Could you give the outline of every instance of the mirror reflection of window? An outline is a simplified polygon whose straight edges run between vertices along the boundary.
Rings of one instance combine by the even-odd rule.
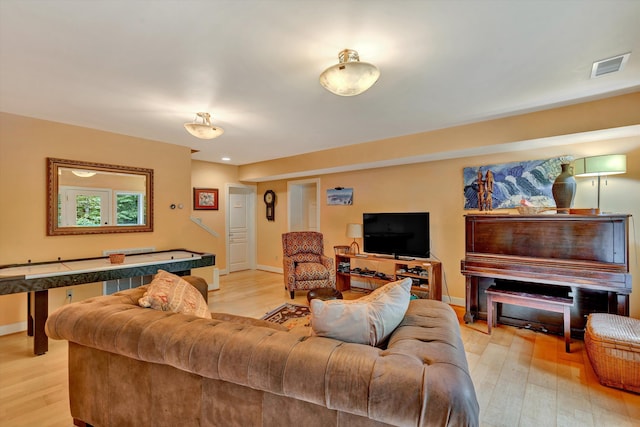
[[[145,212],[145,201],[143,193],[134,193],[116,192],[116,225],[137,225],[144,224]]]
[[[110,191],[106,190],[98,190],[87,188],[69,188],[61,187],[59,204],[60,208],[59,226],[66,226],[91,227],[110,224],[111,220],[109,215],[111,203]]]

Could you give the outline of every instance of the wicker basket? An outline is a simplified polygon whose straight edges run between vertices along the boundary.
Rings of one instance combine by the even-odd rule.
[[[594,313],[589,315],[586,326],[585,337],[584,336],[586,350],[594,370],[598,377],[601,384],[634,392],[640,394],[640,320],[628,317],[611,314],[599,313]]]
[[[125,254],[121,253],[116,253],[114,254],[110,254],[109,257],[111,264],[121,264],[124,262],[125,258]]]

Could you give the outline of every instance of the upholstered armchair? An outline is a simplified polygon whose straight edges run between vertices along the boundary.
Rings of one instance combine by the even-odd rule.
[[[291,232],[282,234],[283,260],[285,288],[289,291],[292,300],[296,290],[308,290],[318,288],[335,288],[336,278],[333,258],[324,255],[323,233],[307,231],[302,232]]]

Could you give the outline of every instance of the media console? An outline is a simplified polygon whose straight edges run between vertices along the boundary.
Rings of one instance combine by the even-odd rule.
[[[401,279],[407,277],[413,279],[412,292],[421,298],[442,300],[442,269],[441,262],[432,259],[420,260],[407,260],[374,256],[367,256],[348,254],[336,254],[335,258],[336,272],[336,288],[341,292],[351,289],[351,279],[355,278],[376,285],[382,285],[388,282]]]

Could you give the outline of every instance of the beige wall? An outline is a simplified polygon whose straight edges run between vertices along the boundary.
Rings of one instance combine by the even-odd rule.
[[[225,226],[226,184],[241,182],[240,176],[251,179],[298,170],[305,164],[318,168],[378,159],[438,152],[453,145],[468,148],[564,134],[640,123],[640,93],[592,103],[409,136],[252,165],[237,167],[191,160],[190,148],[7,114],[0,114],[0,264],[102,255],[104,249],[151,246],[159,250],[180,247],[216,254],[216,265],[223,270],[226,266]],[[625,152],[628,156],[628,174],[609,178],[607,187],[603,187],[602,209],[640,216],[640,138],[633,137],[577,144],[562,144],[526,151],[516,151],[325,175],[321,175],[321,229],[326,237],[326,252],[331,254],[333,245],[350,243],[344,233],[347,222],[360,222],[362,213],[368,211],[429,211],[431,215],[432,252],[443,262],[449,296],[460,302],[464,296],[464,281],[459,272],[459,264],[464,255],[463,197],[462,192],[462,168],[470,166],[572,155],[576,157]],[[45,236],[46,157],[53,157],[152,168],[155,172],[155,232],[86,236]],[[269,269],[281,269],[281,234],[287,230],[287,180],[259,183],[257,194],[257,265]],[[23,322],[26,317],[26,295],[0,296],[0,326]],[[219,188],[219,211],[192,211],[192,187]],[[640,317],[638,246],[631,229],[631,269],[635,291],[632,295],[631,309],[633,317]],[[327,188],[354,187],[354,206],[327,206],[324,199]],[[575,207],[595,206],[595,191],[589,180],[579,180]],[[275,223],[265,219],[262,196],[268,188],[277,193]],[[99,285],[75,286],[75,300],[98,294]],[[65,303],[64,289],[50,291],[51,310]],[[191,215],[202,218],[204,224],[221,234],[218,239],[210,235],[188,219]],[[212,268],[195,270],[210,280]],[[170,210],[170,204],[183,205],[183,209]]]
[[[217,254],[216,265],[225,264],[224,227],[224,183],[236,180],[237,168],[210,164],[215,172],[204,171],[200,162],[194,162],[193,186],[191,177],[192,163],[190,148],[180,146],[2,113],[0,117],[0,264],[35,262],[61,259],[101,256],[103,250],[142,247],[154,247],[158,250],[181,248]],[[154,231],[150,233],[126,233],[78,236],[46,236],[46,157],[78,160],[150,168],[154,170]],[[26,294],[0,296],[0,327],[23,322],[26,318]],[[213,212],[192,211],[192,186],[220,188],[221,210]],[[100,293],[100,285],[74,286],[74,301]],[[192,214],[203,218],[203,223],[220,232],[221,238],[214,238],[188,219]],[[65,303],[65,289],[54,289],[49,294],[51,310]],[[212,281],[213,267],[193,270]],[[183,209],[170,209],[170,204],[183,205]]]
[[[640,136],[626,139],[603,141],[487,156],[481,156],[352,172],[324,175],[320,177],[322,194],[321,213],[321,230],[325,236],[325,253],[331,255],[334,245],[349,244],[350,240],[345,235],[347,222],[362,222],[362,213],[388,211],[429,211],[430,215],[432,254],[442,261],[449,295],[456,303],[463,303],[465,292],[464,278],[460,273],[460,260],[464,258],[464,215],[473,211],[464,211],[463,186],[463,167],[549,158],[564,155],[572,155],[576,157],[609,153],[628,154],[628,174],[609,177],[607,187],[603,181],[601,208],[606,211],[632,214],[636,218],[640,217]],[[280,234],[287,231],[286,180],[258,184],[258,195],[270,188],[277,192],[276,221],[271,223],[259,218],[259,264],[281,269],[281,249]],[[634,291],[631,296],[631,311],[633,317],[640,317],[640,273],[637,262],[640,244],[632,227],[630,231],[630,265]],[[354,189],[354,204],[350,206],[327,206],[325,200],[326,190],[335,187],[350,187]],[[578,187],[574,207],[596,207],[596,191],[590,179],[578,178]],[[447,295],[447,289],[443,289],[443,295]]]
[[[640,136],[618,139],[584,139],[587,133],[640,124],[640,92],[590,102],[445,129],[389,139],[242,166],[239,173],[241,179],[261,180],[266,176],[275,176],[307,170],[318,170],[353,164],[419,156],[437,158],[447,151],[462,150],[481,152],[486,146],[493,146],[494,155],[461,155],[457,158],[351,172],[320,175],[323,199],[321,206],[321,231],[326,235],[325,251],[332,254],[334,245],[350,243],[345,234],[346,223],[361,222],[361,213],[369,211],[430,211],[431,217],[432,253],[442,261],[449,294],[456,302],[464,301],[464,279],[460,272],[460,261],[464,256],[464,213],[462,171],[464,167],[571,155],[576,158],[611,153],[628,154],[628,173],[607,179],[609,184],[602,192],[602,209],[609,211],[640,216]],[[258,262],[269,267],[282,267],[279,257],[281,250],[280,233],[287,231],[286,180],[259,183],[258,193],[263,194],[268,188],[276,191],[279,202],[276,208],[276,223],[258,222]],[[630,267],[635,291],[631,296],[631,314],[640,318],[640,272],[638,268],[638,244],[632,219],[630,234]],[[327,206],[324,197],[327,189],[336,187],[354,187],[354,206]],[[596,207],[596,193],[589,180],[579,179],[575,207]],[[541,148],[522,151],[519,142],[528,140]],[[577,143],[580,139],[592,142]]]

